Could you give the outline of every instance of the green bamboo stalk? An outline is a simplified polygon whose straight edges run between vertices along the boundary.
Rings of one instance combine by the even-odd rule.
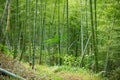
[[[92,33],[92,37],[93,45],[92,46],[95,59],[95,70],[97,73],[98,69],[98,57],[96,51],[96,43],[95,34],[95,30],[93,20],[93,13],[92,4],[92,0],[90,0],[90,9],[91,19],[91,23]]]
[[[16,26],[14,32],[14,39],[15,37],[14,44],[14,54],[13,58],[15,59],[17,56],[17,55],[18,51],[17,53],[18,47],[18,43],[17,45],[18,41],[18,32],[19,20],[19,6],[18,8],[19,4],[19,0],[16,0]]]
[[[58,44],[58,53],[59,57],[58,60],[58,64],[61,65],[62,63],[62,61],[60,57],[61,51],[61,39],[60,26],[61,26],[60,23],[60,0],[58,0],[58,37],[59,35],[58,39],[59,37],[58,41],[59,39]]]
[[[69,49],[68,51],[69,47],[69,17],[68,19],[69,15],[69,9],[68,0],[66,0],[66,20],[67,32],[67,41],[66,39],[67,43],[67,54],[69,54]]]
[[[33,36],[33,56],[32,54],[33,58],[32,65],[32,69],[36,68],[35,67],[35,60],[36,48],[36,42],[35,44],[36,40],[36,28],[37,18],[37,14],[38,4],[38,0],[36,0],[35,8],[34,21]]]
[[[39,64],[43,63],[42,62],[42,51],[43,47],[42,49],[43,42],[43,38],[42,40],[43,36],[42,37],[43,33],[43,30],[42,32],[43,28],[43,14],[42,16],[43,12],[43,6],[42,8],[43,4],[42,6],[43,2],[44,1],[40,0],[41,5],[40,3],[40,10],[41,8],[40,13],[40,19],[41,17],[40,22],[40,37],[41,35],[40,40],[40,51],[39,60]]]
[[[9,76],[11,76],[20,80],[27,80],[22,77],[10,72],[4,69],[0,68],[0,73],[3,73]]]

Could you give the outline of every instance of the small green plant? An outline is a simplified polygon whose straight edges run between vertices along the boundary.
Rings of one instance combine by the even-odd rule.
[[[1,44],[0,45],[0,50],[4,52],[2,53],[4,53],[8,55],[10,54],[10,51],[8,47]]]
[[[71,55],[65,55],[63,59],[64,59],[64,65],[66,65],[70,66],[74,65],[75,57]]]

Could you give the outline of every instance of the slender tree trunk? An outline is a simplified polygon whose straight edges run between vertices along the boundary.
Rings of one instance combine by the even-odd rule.
[[[88,0],[85,1],[86,9],[86,13],[85,11],[86,15],[85,13],[86,17],[86,22],[87,34],[87,40],[89,37],[89,32],[88,19],[88,11],[87,13],[88,9],[88,3],[87,5]],[[89,53],[89,46],[88,44],[87,53],[88,55]]]
[[[32,61],[31,56],[32,58],[32,46],[31,45],[32,41],[31,38],[32,40],[31,35],[31,28],[29,28],[29,33],[28,31],[29,37],[29,49],[30,49],[29,53],[30,53],[29,57],[29,61]],[[31,9],[30,11],[31,7],[30,4],[31,6],[31,0],[28,0],[28,26],[31,27],[31,22],[30,24],[31,19],[31,15],[30,17],[31,11],[30,13]]]
[[[21,61],[23,57],[25,50],[25,31],[24,22],[22,22],[22,25],[20,31],[21,32],[20,37],[20,43],[21,49],[21,53],[19,61]]]
[[[62,26],[61,31],[61,53],[64,54],[64,48],[67,46],[65,45],[66,41],[65,43],[63,38],[65,34],[65,27],[66,29],[65,22],[65,17],[66,13],[65,15],[66,9],[66,0],[64,0],[63,6],[64,5],[62,12],[63,10],[62,17],[62,23],[61,28]]]
[[[7,46],[8,46],[10,53],[12,53],[12,50],[10,44],[9,37],[9,33],[10,29],[9,31],[10,27],[10,14],[11,12],[10,3],[9,1],[8,8],[8,13],[7,18],[6,29],[5,34]]]
[[[80,21],[81,27],[80,25],[81,29],[81,53],[83,56],[84,44],[84,35],[83,37],[84,33],[83,28],[83,22],[82,24],[83,19],[82,6],[82,0],[80,0],[80,9],[81,15],[80,19],[81,23]]]
[[[41,31],[40,36],[41,36],[40,39],[40,51],[39,64],[43,63],[42,62],[42,51],[43,47],[42,49],[43,43],[42,39],[43,41],[43,14],[42,16],[43,12],[43,6],[42,8],[43,4],[42,6],[43,2],[44,1],[40,0],[41,5],[40,6],[40,10],[41,8],[40,13],[41,18],[40,23],[40,33]]]
[[[36,29],[37,17],[37,12],[38,4],[38,0],[36,0],[35,10],[34,21],[33,36],[33,55],[32,68],[33,70],[35,67],[35,54],[36,52],[35,53],[36,49],[35,51],[36,47],[35,48],[36,44]]]
[[[61,53],[61,35],[60,30],[61,32],[60,26],[61,28],[60,21],[60,0],[58,0],[58,37],[59,35],[58,40],[59,40],[58,43],[58,55],[59,53],[58,64],[61,65],[62,63],[62,61],[60,57]]]
[[[47,0],[45,0],[44,5],[45,3],[44,8],[43,21],[42,36],[42,42],[41,47],[42,45],[42,50],[45,50],[45,42],[44,44],[45,37],[46,33],[45,35],[46,22],[46,12]],[[45,52],[44,52],[43,56],[46,58],[46,56],[44,56]]]
[[[18,52],[18,35],[19,31],[18,33],[19,20],[19,6],[18,8],[19,4],[19,0],[16,0],[16,10],[17,8],[16,15],[16,26],[14,32],[14,39],[15,37],[14,44],[14,60],[17,56],[17,52],[18,54],[17,50]]]
[[[8,4],[8,10],[7,23],[6,28],[6,32],[8,32],[10,21],[10,1]]]
[[[28,0],[26,0],[26,21],[25,19],[26,23],[26,25],[23,20],[22,27],[24,29],[19,29],[21,30],[20,34],[21,32],[20,37],[20,43],[22,43],[20,46],[22,47],[21,52],[22,50],[21,55],[19,60],[21,61],[26,51],[26,39],[27,35],[26,37],[27,33],[27,28],[29,28],[28,25],[29,25],[28,22]],[[22,42],[21,40],[22,38]]]
[[[98,53],[98,42],[97,29],[97,11],[96,7],[97,9],[96,0],[94,0],[94,10],[95,8],[94,12],[94,16],[95,20],[94,18],[95,22],[94,20],[95,33],[95,41],[96,45],[95,43],[96,50],[95,48],[96,52],[95,50],[96,53],[96,56],[99,56],[97,55]]]
[[[91,18],[91,22],[92,34],[92,38],[93,44],[92,42],[93,45],[92,46],[95,59],[95,70],[97,73],[98,69],[98,58],[96,50],[96,44],[95,33],[95,29],[93,21],[93,13],[92,4],[92,0],[90,0],[90,10]]]
[[[66,0],[66,19],[67,31],[67,54],[69,54],[69,49],[68,51],[69,47],[69,19],[68,21],[69,17],[68,19],[69,15],[69,11],[68,6],[69,8],[68,1],[69,0]]]
[[[5,45],[5,38],[6,38],[5,33],[6,31],[3,31],[3,29],[4,27],[3,27],[3,23],[4,23],[5,17],[6,16],[7,12],[10,5],[10,0],[6,0],[6,4],[5,4],[5,7],[3,12],[2,17],[0,22],[0,28],[2,28],[0,29],[0,42],[2,45]],[[4,51],[4,48],[2,46],[1,51]],[[6,27],[7,28],[7,27]],[[7,29],[6,29],[7,30]]]
[[[81,59],[80,64],[81,68],[83,66],[83,62],[85,55],[86,49],[88,48],[91,37],[91,34],[90,34],[86,43],[83,53]]]
[[[110,55],[110,50],[111,52],[110,48],[112,44],[113,43],[109,43],[107,49],[106,61],[105,62],[104,71],[106,72],[105,76],[107,76],[107,74],[109,66],[108,67],[109,63]],[[111,34],[114,26],[115,20],[115,16],[112,23],[112,26],[108,29],[108,33]],[[108,37],[108,41],[111,40],[112,40],[112,36],[110,34]]]

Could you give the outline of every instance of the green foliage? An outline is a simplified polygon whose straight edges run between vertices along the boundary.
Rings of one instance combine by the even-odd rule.
[[[80,62],[80,59],[82,58],[78,57],[76,58],[75,56],[71,55],[64,55],[63,58],[64,62],[63,60],[64,65],[71,66],[79,66]]]
[[[63,71],[68,71],[76,73],[80,73],[84,74],[89,72],[90,71],[84,68],[75,67],[71,66],[67,65],[69,66],[54,66],[54,68],[56,68],[58,72]]]
[[[68,4],[68,10],[66,4],[67,6],[66,0],[59,0],[60,2],[59,4],[57,0],[38,0],[38,4],[36,24],[35,23],[35,8],[36,4],[35,0],[15,0],[11,0],[10,18],[10,22],[7,34],[4,36],[8,38],[8,42],[6,38],[5,40],[5,44],[9,42],[10,46],[6,45],[7,44],[3,45],[0,44],[0,50],[3,50],[6,55],[7,53],[7,55],[11,53],[13,55],[17,53],[18,58],[23,54],[22,58],[24,62],[32,61],[33,55],[31,55],[35,52],[36,63],[40,62],[38,61],[41,55],[41,60],[42,64],[53,64],[58,65],[59,58],[60,59],[62,59],[63,66],[64,65],[77,67],[80,66],[81,56],[80,51],[81,53],[81,22],[84,28],[83,33],[84,40],[82,41],[84,42],[83,46],[84,48],[88,39],[89,35],[92,32],[90,24],[91,20],[90,13],[90,5],[88,0],[82,0],[82,5],[80,5],[80,0],[70,0]],[[119,30],[120,20],[120,1],[118,0],[101,0],[103,1],[96,0],[97,2],[97,23],[96,23],[93,18],[93,22],[95,27],[95,22],[97,25],[97,31],[95,30],[97,34],[97,41],[98,53],[97,58],[98,56],[99,70],[103,71],[104,67],[106,64],[106,57],[107,53],[109,53],[108,57],[109,57],[111,69],[109,70],[115,70],[113,73],[117,78],[118,76],[116,71],[118,71],[114,69],[118,66],[120,54],[119,56],[119,51],[120,37],[119,39],[120,32],[119,34],[120,28]],[[92,36],[89,43],[88,42],[88,47],[85,53],[85,56],[83,62],[83,67],[91,69],[90,67],[93,66],[92,70],[95,66],[95,59],[94,61],[95,56],[92,50],[92,45],[94,40],[92,40],[93,34]],[[0,19],[1,19],[4,9],[5,2],[6,1],[2,0],[0,2]],[[7,18],[8,14],[6,14],[3,25],[3,29],[0,29],[4,34],[7,22]],[[81,15],[80,6],[82,6],[82,13]],[[66,69],[71,69],[68,67],[62,67]],[[93,7],[93,15],[95,15],[94,11],[95,11]],[[68,26],[67,23],[67,14],[68,16]],[[12,47],[13,51],[12,49],[10,53],[10,47]],[[35,24],[36,26],[35,31],[34,28]],[[82,15],[83,19],[80,19]],[[60,6],[60,12],[59,10],[58,6],[59,8]],[[17,6],[17,1],[18,1],[18,5]],[[57,76],[56,79],[58,79]],[[35,33],[34,35],[32,34]],[[68,11],[68,15],[67,12]]]
[[[94,64],[94,59],[93,61],[94,57],[94,54],[89,54],[84,57],[86,57],[84,61],[86,63],[84,64],[88,64],[86,66],[88,67],[93,64]]]
[[[2,51],[7,55],[11,54],[10,53],[10,51],[8,47],[9,46],[3,46],[5,45],[0,44],[0,50]]]
[[[53,38],[43,41],[47,44],[51,44],[55,43],[59,41],[59,36],[60,35],[56,34],[53,36]],[[61,39],[64,41],[65,39],[66,41],[66,35],[63,35]]]
[[[120,67],[117,68],[111,72],[110,71],[109,80],[120,80]]]
[[[75,61],[75,57],[74,57],[71,55],[65,55],[64,58],[64,65],[67,65],[72,66]]]

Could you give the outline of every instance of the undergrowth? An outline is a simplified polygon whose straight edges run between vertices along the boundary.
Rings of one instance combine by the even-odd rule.
[[[93,73],[93,72],[86,69],[77,67],[63,66],[54,66],[40,65],[36,65],[35,71],[36,69],[37,76],[40,76],[42,80],[101,80],[103,79],[99,76],[96,75],[98,74]],[[28,65],[24,64],[25,65],[29,68],[30,68]]]
[[[0,63],[2,64],[1,67],[2,68],[11,72],[15,74],[19,75],[27,80],[101,80],[103,79],[99,76],[95,76],[97,75],[91,71],[88,70],[84,68],[75,67],[65,66],[54,66],[40,65],[36,65],[34,70],[32,70],[30,65],[28,64],[30,63],[26,63],[20,62],[9,57],[4,55],[5,54],[0,54]],[[0,80],[16,80],[18,79],[13,79],[15,78],[0,75]]]

